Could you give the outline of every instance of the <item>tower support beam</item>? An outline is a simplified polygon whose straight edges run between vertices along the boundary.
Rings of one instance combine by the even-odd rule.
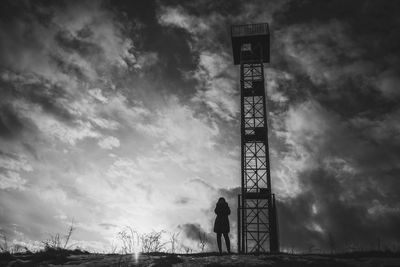
[[[238,249],[240,253],[252,253],[275,252],[279,251],[277,220],[275,198],[272,194],[271,189],[270,164],[268,140],[268,130],[264,74],[264,63],[269,61],[269,37],[268,24],[256,24],[232,26],[231,30],[234,60],[234,64],[240,64],[241,123],[241,193],[238,197]]]

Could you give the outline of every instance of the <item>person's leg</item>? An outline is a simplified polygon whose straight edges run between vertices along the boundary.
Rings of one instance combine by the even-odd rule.
[[[229,234],[227,233],[222,234],[224,235],[224,240],[225,238],[226,247],[229,254],[230,252],[230,243]]]
[[[217,233],[217,243],[219,251],[219,253],[222,253],[221,238],[222,234],[221,233]]]

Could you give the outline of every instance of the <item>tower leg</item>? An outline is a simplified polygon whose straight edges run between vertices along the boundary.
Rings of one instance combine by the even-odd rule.
[[[268,24],[263,24],[254,24],[233,26],[231,30],[235,65],[240,64],[240,94],[241,122],[241,193],[238,197],[238,213],[237,218],[238,252],[245,253],[279,252],[277,216],[275,199],[271,192],[270,161],[269,156],[267,107],[263,62],[269,62],[269,35]]]
[[[270,236],[270,252],[275,253],[279,253],[279,234],[278,223],[277,210],[276,205],[275,196],[273,193],[272,198],[272,217],[270,221],[271,225]]]
[[[237,217],[237,239],[238,253],[242,253],[241,240],[241,198],[239,194],[238,196],[238,200]]]

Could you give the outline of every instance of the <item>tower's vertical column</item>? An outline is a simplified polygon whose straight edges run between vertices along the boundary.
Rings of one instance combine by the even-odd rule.
[[[235,64],[240,64],[241,123],[241,194],[238,198],[238,250],[242,253],[258,253],[268,251],[267,245],[272,253],[279,251],[275,200],[272,196],[271,187],[270,166],[268,140],[268,131],[263,62],[269,62],[269,33],[267,24],[252,24],[249,25],[232,26],[232,39],[234,59]]]
[[[260,59],[255,61],[252,56],[249,60],[246,51],[241,54],[241,96],[242,110],[241,119],[242,147],[241,151],[242,155],[242,202],[241,204],[243,212],[242,223],[242,241],[244,238],[243,247],[245,253],[256,252],[266,252],[270,233],[270,225],[269,221],[271,209],[269,163],[267,132],[263,65]]]

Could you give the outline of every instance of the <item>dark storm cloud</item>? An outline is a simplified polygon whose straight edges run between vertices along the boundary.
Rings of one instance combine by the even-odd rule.
[[[115,20],[114,15],[101,9],[102,3],[87,1],[80,4],[76,2],[61,2],[49,4],[37,1],[34,6],[30,1],[6,1],[2,3],[3,7],[0,22],[0,84],[1,88],[0,95],[1,116],[0,129],[2,135],[9,138],[18,135],[26,129],[35,129],[35,124],[32,120],[32,115],[27,109],[35,109],[36,123],[43,120],[43,116],[49,116],[56,121],[67,127],[84,123],[82,119],[85,115],[78,111],[80,101],[88,97],[88,88],[100,86],[106,91],[110,86],[110,81],[104,82],[106,77],[117,71],[122,72],[140,67],[136,63],[131,39],[122,37],[121,32],[134,27],[133,22],[126,27]],[[14,15],[3,14],[7,10]]]
[[[186,224],[180,225],[179,224],[178,229],[182,230],[186,237],[196,242],[198,246],[201,246],[201,242],[202,243],[206,244],[205,250],[215,250],[216,248],[215,236],[213,234],[209,233],[203,229],[202,228],[199,224],[187,223]]]
[[[349,246],[372,248],[371,244],[379,238],[388,244],[394,244],[398,238],[398,232],[395,226],[400,217],[398,208],[400,201],[397,192],[400,185],[397,178],[399,174],[398,159],[399,142],[394,137],[384,138],[379,137],[383,130],[377,130],[378,136],[371,135],[369,131],[355,123],[343,121],[341,116],[318,105],[315,111],[310,112],[309,107],[317,104],[306,104],[307,108],[295,108],[297,114],[290,115],[296,117],[290,122],[302,125],[303,130],[288,129],[295,137],[296,143],[312,160],[308,161],[309,166],[304,167],[308,170],[298,173],[301,191],[299,195],[288,197],[279,201],[280,229],[283,247],[293,247],[307,250],[306,243],[321,249],[328,249],[329,239],[334,240],[337,249],[343,249]],[[294,153],[291,148],[286,153]],[[277,177],[272,176],[273,182]],[[319,114],[317,119],[314,114]],[[283,164],[288,163],[283,159]],[[375,126],[382,129],[383,126]]]
[[[14,138],[16,138],[19,132],[24,128],[24,124],[23,119],[22,119],[17,115],[12,107],[8,105],[4,104],[0,106],[0,136],[7,139]]]
[[[22,144],[26,151],[28,151],[30,155],[31,155],[37,160],[41,159],[40,158],[35,148],[31,145],[27,143],[24,143]]]
[[[10,153],[5,152],[0,150],[0,156],[5,157],[11,158],[15,160],[19,159],[18,158],[18,156]]]
[[[60,46],[64,49],[68,51],[75,51],[84,57],[97,56],[104,51],[97,45],[91,42],[85,41],[84,39],[91,36],[92,32],[89,27],[85,27],[77,32],[77,37],[74,37],[71,32],[64,30],[61,31],[56,34],[55,39]]]
[[[187,96],[193,92],[193,82],[188,80],[182,79],[182,71],[189,71],[195,69],[196,65],[193,59],[195,55],[193,53],[188,42],[192,37],[188,33],[181,29],[173,28],[166,28],[159,24],[157,20],[159,8],[165,2],[143,0],[135,1],[124,0],[116,2],[109,2],[109,7],[116,10],[127,17],[128,21],[134,21],[139,20],[145,34],[141,34],[139,37],[140,42],[134,46],[145,51],[156,51],[159,58],[156,68],[152,68],[150,73],[156,80],[160,79],[163,85],[166,83],[172,85],[167,89],[176,94]]]
[[[73,97],[61,86],[54,84],[50,84],[43,80],[42,83],[38,82],[39,83],[23,84],[19,85],[18,83],[14,83],[14,97],[21,99],[26,99],[26,101],[39,105],[45,112],[53,115],[59,119],[63,121],[68,122],[74,120],[74,115],[66,108],[64,103],[73,100]]]
[[[2,89],[0,94],[1,98],[0,103],[0,134],[9,138],[18,136],[25,131],[37,131],[37,126],[24,116],[23,116],[18,107],[14,103],[17,101],[24,101],[39,106],[42,110],[48,114],[51,114],[58,119],[66,123],[72,123],[75,118],[64,104],[73,98],[63,88],[44,79],[31,78],[8,71],[5,71],[0,79],[3,79],[0,85]]]
[[[3,7],[2,12],[6,10],[12,14],[11,18],[7,20],[8,14],[2,14],[0,22],[1,26],[0,34],[3,38],[0,42],[0,64],[2,73],[1,78],[1,97],[0,104],[2,107],[1,118],[2,116],[2,132],[16,135],[23,130],[29,127],[30,121],[23,117],[14,104],[16,100],[24,100],[28,103],[37,104],[46,112],[55,116],[64,121],[72,121],[73,117],[70,112],[58,100],[67,100],[69,96],[63,87],[36,73],[35,67],[30,68],[36,64],[38,69],[43,69],[43,61],[51,67],[51,56],[52,50],[45,51],[46,39],[51,39],[51,34],[42,39],[47,27],[50,27],[49,21],[51,17],[51,8],[46,9],[42,8],[41,4],[33,5],[27,1],[11,2],[2,2]]]
[[[374,203],[387,202],[386,198],[367,185],[365,189],[356,188],[356,184],[349,181],[339,182],[335,176],[324,170],[320,169],[303,174],[304,185],[307,189],[298,196],[286,202],[278,202],[281,244],[287,248],[292,247],[303,249],[312,246],[317,249],[327,250],[331,248],[331,240],[334,240],[334,249],[342,250],[351,247],[358,249],[376,249],[377,239],[389,246],[395,244],[400,236],[396,226],[400,220],[400,216],[396,215],[396,207],[392,207],[393,211],[382,215],[382,206],[370,207]],[[353,194],[351,200],[343,197],[347,193]],[[359,183],[366,185],[367,181],[360,180]]]
[[[272,52],[275,67],[281,66],[290,70],[301,77],[305,72],[312,83],[307,88],[299,87],[300,94],[311,89],[312,94],[340,114],[352,117],[355,113],[396,104],[394,99],[383,99],[388,94],[382,90],[382,86],[377,85],[383,73],[395,73],[399,75],[398,69],[400,40],[397,33],[398,23],[397,14],[400,8],[398,3],[394,1],[353,1],[349,3],[342,1],[323,2],[319,1],[291,1],[274,16],[273,33],[276,38]],[[335,103],[345,104],[342,111]]]
[[[292,107],[300,107],[299,103],[316,103],[319,118],[316,125],[312,125],[313,117],[299,122],[300,116],[292,121],[304,124],[304,132],[323,131],[309,139],[297,135],[296,145],[301,147],[315,159],[314,166],[299,174],[301,193],[295,197],[278,200],[281,246],[288,248],[293,247],[306,250],[308,246],[325,250],[329,248],[329,240],[333,240],[337,249],[343,249],[347,247],[375,248],[378,238],[388,245],[398,242],[399,234],[396,225],[400,219],[400,199],[396,193],[400,187],[398,180],[400,169],[398,165],[400,146],[395,118],[399,118],[398,104],[399,96],[393,89],[394,84],[400,86],[397,78],[399,74],[398,70],[400,38],[396,32],[399,26],[397,16],[400,5],[394,1],[354,1],[350,3],[343,1],[292,1],[274,15],[272,60],[271,67],[292,73],[292,93],[284,91]],[[285,112],[285,106],[273,106],[272,112]],[[381,83],[385,73],[391,73],[391,78],[385,82],[386,88]],[[288,145],[278,153],[293,153]],[[303,108],[293,108],[293,112],[303,112]]]

